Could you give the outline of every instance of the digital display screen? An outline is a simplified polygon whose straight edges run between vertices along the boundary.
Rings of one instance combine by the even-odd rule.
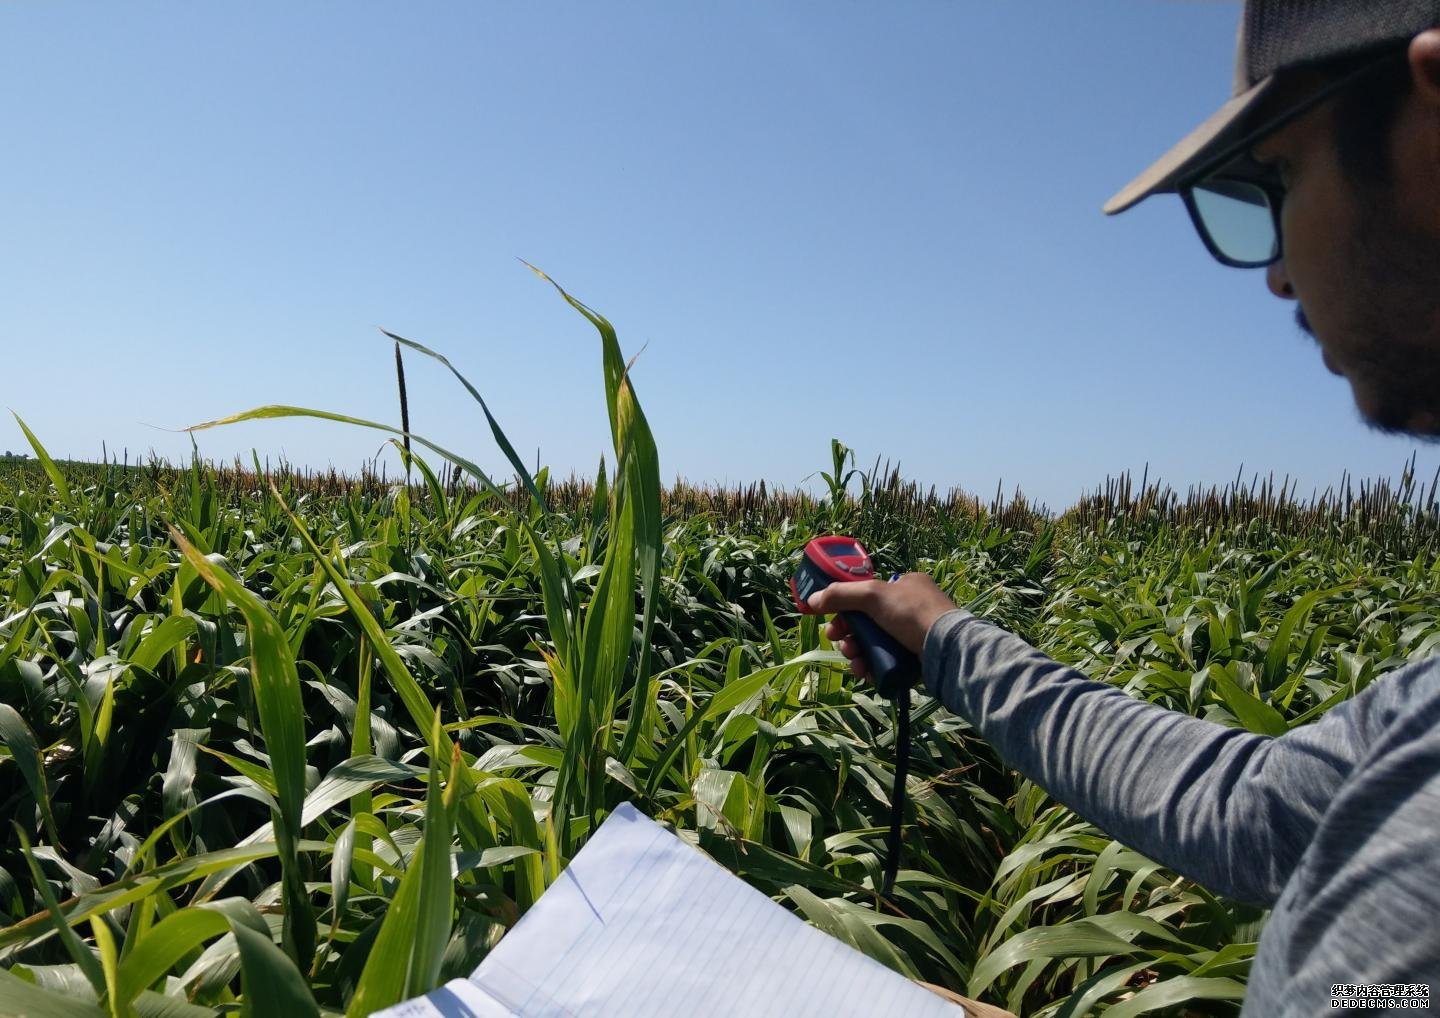
[[[826,544],[822,547],[830,557],[853,556],[858,557],[862,555],[860,548],[855,544],[851,542],[838,542]]]

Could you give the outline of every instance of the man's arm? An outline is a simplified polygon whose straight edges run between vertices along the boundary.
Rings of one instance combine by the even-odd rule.
[[[970,722],[1005,761],[1045,788],[1053,797],[1128,846],[1228,897],[1265,906],[1272,905],[1312,839],[1321,815],[1377,733],[1393,719],[1403,671],[1328,712],[1321,720],[1274,739],[1183,715],[1137,699],[1048,658],[1025,641],[958,608],[940,617],[930,628],[923,645],[923,671],[929,691]]]

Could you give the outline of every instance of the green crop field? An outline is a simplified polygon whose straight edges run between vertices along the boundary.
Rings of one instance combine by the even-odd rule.
[[[904,859],[893,904],[877,899],[894,757],[890,708],[845,671],[812,620],[795,614],[786,587],[798,549],[814,533],[848,532],[866,541],[883,569],[926,569],[953,597],[1091,676],[1177,710],[1273,735],[1310,721],[1402,663],[1440,650],[1440,518],[1433,481],[1341,488],[1305,502],[1270,482],[1178,494],[1120,480],[1056,515],[1010,500],[923,491],[882,468],[861,472],[837,442],[819,494],[661,487],[658,452],[609,324],[577,304],[598,330],[613,445],[592,482],[529,473],[493,420],[474,444],[498,442],[515,474],[502,485],[456,454],[416,448],[406,478],[310,476],[264,466],[56,465],[33,435],[30,459],[0,463],[0,1013],[35,1015],[362,1015],[469,971],[532,904],[611,809],[628,799],[805,919],[900,972],[1033,1015],[1234,1014],[1264,914],[1221,900],[1114,842],[1003,765],[962,721],[916,690]],[[271,407],[242,417],[326,414]]]

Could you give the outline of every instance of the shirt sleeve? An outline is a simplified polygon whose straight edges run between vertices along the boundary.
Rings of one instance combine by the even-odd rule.
[[[1368,746],[1395,716],[1394,690],[1384,694],[1381,682],[1327,712],[1319,721],[1273,738],[1195,718],[1135,698],[1047,657],[1018,637],[961,609],[943,615],[926,634],[922,669],[929,692],[970,723],[1007,763],[1042,786],[1057,800],[1133,849],[1228,898],[1272,907],[1313,837],[1324,813]]]

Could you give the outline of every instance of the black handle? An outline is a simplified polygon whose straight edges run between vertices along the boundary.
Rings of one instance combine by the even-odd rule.
[[[920,664],[917,657],[876,624],[869,616],[858,612],[842,612],[841,614],[857,642],[879,692],[887,698],[894,698],[905,692],[920,677]]]

